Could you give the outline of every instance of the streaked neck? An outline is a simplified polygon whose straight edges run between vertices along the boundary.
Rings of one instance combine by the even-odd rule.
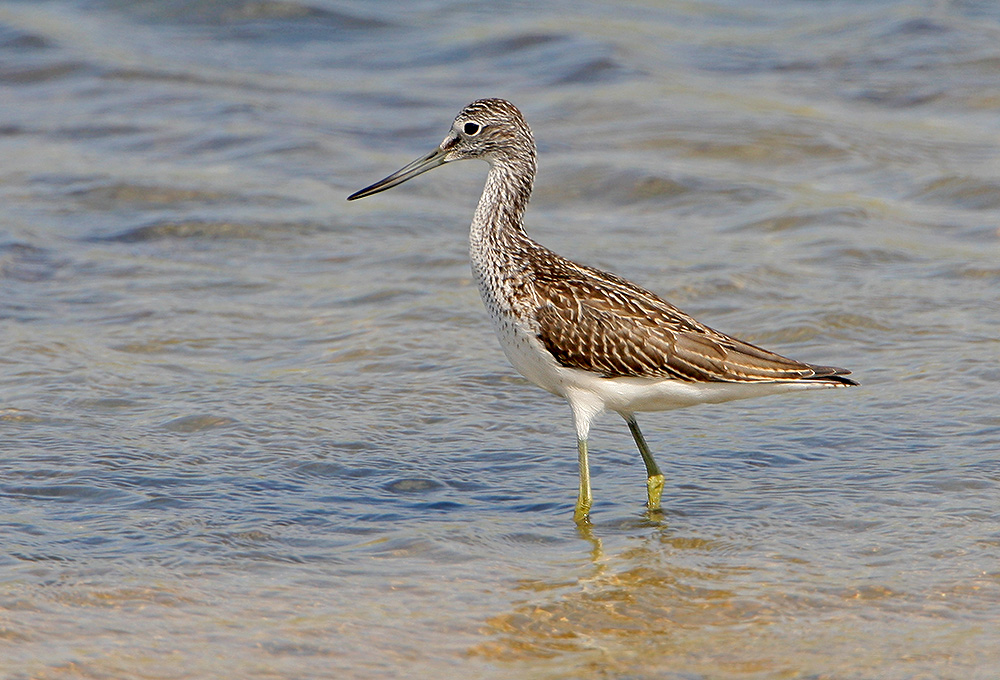
[[[519,162],[495,161],[492,165],[471,225],[470,242],[473,259],[489,258],[491,252],[494,256],[503,251],[508,251],[528,239],[523,228],[523,216],[530,197],[535,171],[533,157]]]

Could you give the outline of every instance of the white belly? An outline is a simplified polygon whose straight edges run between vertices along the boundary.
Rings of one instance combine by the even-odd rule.
[[[547,351],[533,331],[510,316],[499,314],[491,314],[494,327],[501,346],[508,360],[519,373],[536,385],[554,394],[566,397],[566,376],[563,375],[566,369],[558,365],[553,356]]]

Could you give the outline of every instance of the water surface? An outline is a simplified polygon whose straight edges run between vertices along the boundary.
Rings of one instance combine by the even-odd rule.
[[[188,0],[0,2],[0,675],[6,678],[808,678],[993,678],[1000,663],[1000,340],[1000,10],[976,1],[551,3]],[[466,231],[486,171],[482,164],[451,165],[385,194],[348,205],[344,197],[436,146],[461,106],[480,96],[505,96],[521,106],[540,144],[540,172],[527,223],[533,237],[571,258],[618,272],[662,294],[708,324],[795,357],[852,368],[864,388],[644,415],[640,422],[667,476],[662,518],[644,514],[644,469],[622,422],[607,416],[593,432],[594,524],[579,532],[571,520],[577,477],[569,408],[515,375],[500,353],[468,271]]]

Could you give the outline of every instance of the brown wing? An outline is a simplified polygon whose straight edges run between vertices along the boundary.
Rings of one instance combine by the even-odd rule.
[[[628,376],[672,378],[691,382],[759,382],[813,380],[852,384],[851,379],[840,377],[850,372],[842,369],[815,366],[792,360],[712,330],[653,294],[617,276],[567,262],[560,268],[547,267],[534,273],[535,290],[540,299],[537,315],[540,339],[561,365],[595,372],[608,377]]]

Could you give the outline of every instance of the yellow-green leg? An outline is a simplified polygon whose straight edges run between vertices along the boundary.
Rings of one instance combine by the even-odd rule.
[[[574,513],[574,521],[578,524],[584,524],[589,522],[589,514],[592,504],[592,497],[590,481],[587,438],[578,438],[578,446],[579,474],[580,478],[578,499]]]
[[[630,413],[625,418],[631,432],[642,457],[647,473],[647,504],[649,510],[659,510],[664,483],[664,477],[657,465],[640,430],[637,421]]]

